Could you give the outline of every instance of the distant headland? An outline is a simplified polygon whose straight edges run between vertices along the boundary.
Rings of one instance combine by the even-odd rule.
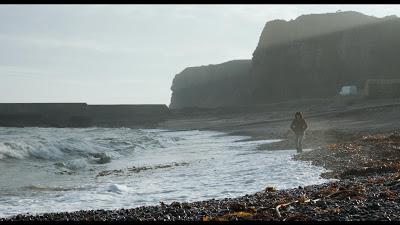
[[[374,79],[394,80],[399,78],[400,64],[397,59],[400,47],[400,19],[396,16],[388,16],[379,18],[352,11],[331,13],[303,15],[291,21],[279,20],[268,21],[265,25],[251,59],[243,60],[235,60],[219,64],[186,68],[173,79],[170,109],[193,108],[211,108],[227,106],[245,106],[293,100],[324,97],[328,98],[337,95],[343,86],[356,86],[362,94],[369,80]]]

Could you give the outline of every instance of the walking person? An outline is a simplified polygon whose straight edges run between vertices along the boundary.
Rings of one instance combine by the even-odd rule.
[[[297,152],[300,153],[302,152],[302,144],[304,136],[304,133],[308,126],[303,117],[300,111],[295,113],[295,118],[292,122],[290,127],[294,132],[296,136],[296,138],[295,140]]]

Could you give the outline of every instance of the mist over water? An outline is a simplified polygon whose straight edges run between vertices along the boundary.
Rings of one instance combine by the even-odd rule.
[[[318,175],[326,170],[306,162],[290,160],[296,150],[270,151],[257,150],[257,146],[264,143],[272,142],[278,140],[248,141],[240,141],[249,138],[242,136],[229,136],[221,132],[192,130],[188,131],[173,131],[150,129],[110,128],[0,128],[0,181],[0,217],[6,217],[20,213],[38,213],[64,211],[73,211],[85,209],[110,209],[134,207],[146,205],[156,205],[161,201],[168,203],[175,201],[192,201],[240,196],[263,190],[267,186],[274,186],[280,189],[327,182]]]

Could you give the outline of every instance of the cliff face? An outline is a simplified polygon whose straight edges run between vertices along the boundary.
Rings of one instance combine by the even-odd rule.
[[[294,20],[287,21],[283,20],[275,20],[267,22],[262,32],[258,45],[259,48],[264,48],[296,40],[318,36],[352,28],[385,20],[391,17],[381,19],[371,16],[367,16],[358,12],[346,11],[348,12],[343,12],[320,14],[313,14],[300,16]]]
[[[252,65],[252,101],[259,103],[288,99],[292,99],[304,97],[326,97],[335,95],[343,85],[356,84],[359,89],[363,88],[365,80],[373,78],[400,78],[400,66],[398,58],[400,51],[400,19],[391,17],[358,26],[352,26],[346,29],[306,38],[294,40],[264,48],[262,43],[257,48],[253,54]],[[261,36],[260,43],[264,42],[265,37]],[[366,17],[366,21],[370,21],[370,18]]]
[[[221,64],[187,68],[175,76],[171,89],[173,92],[172,94],[170,108],[179,108],[200,107],[204,108],[222,106],[230,106],[245,103],[250,95],[249,82],[248,77],[251,64],[251,60],[235,60],[227,62]]]
[[[251,61],[233,61],[213,66],[187,68],[175,77],[172,87],[173,91],[170,108],[197,107],[209,107],[265,103],[282,100],[313,97],[327,97],[336,95],[343,85],[356,85],[359,89],[363,88],[366,79],[400,78],[400,64],[398,58],[400,51],[400,19],[395,16],[380,18],[365,15],[355,12],[339,12],[335,13],[304,15],[290,21],[278,20],[267,22]]]

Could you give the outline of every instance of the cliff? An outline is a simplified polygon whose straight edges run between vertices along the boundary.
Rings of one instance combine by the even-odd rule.
[[[362,89],[366,80],[371,79],[400,78],[400,65],[398,58],[400,51],[400,19],[395,16],[390,16],[379,18],[351,11],[333,13],[304,15],[290,21],[278,20],[267,22],[263,30],[251,61],[233,61],[217,65],[187,68],[175,77],[172,88],[171,108],[198,107],[212,107],[267,103],[291,99],[306,98],[327,97],[336,95],[343,85],[356,85],[358,89]]]
[[[253,103],[262,103],[289,99],[319,97],[335,96],[343,85],[355,85],[362,90],[367,79],[384,79],[398,78],[400,74],[400,66],[398,59],[400,51],[400,20],[396,17],[388,17],[377,19],[370,23],[366,23],[372,19],[365,15],[365,23],[342,30],[338,30],[315,36],[293,40],[275,45],[264,47],[265,40],[269,38],[266,33],[260,37],[260,43],[253,54],[251,81],[252,97]],[[321,14],[316,20],[323,21],[325,15]],[[340,18],[341,12],[334,15]],[[325,23],[329,25],[329,19]],[[311,22],[309,26],[315,25]],[[355,16],[359,16],[358,12]]]
[[[258,48],[264,48],[296,40],[304,39],[331,33],[373,23],[379,22],[383,20],[391,19],[393,17],[387,17],[380,19],[376,17],[365,15],[361,13],[350,11],[342,12],[320,14],[312,14],[300,16],[294,20],[287,21],[283,20],[275,20],[267,22],[263,30],[258,44]]]
[[[245,103],[250,95],[248,75],[250,70],[251,64],[251,60],[234,60],[220,64],[187,68],[175,76],[171,89],[173,92],[172,94],[170,108],[208,107],[227,106],[235,105]]]

